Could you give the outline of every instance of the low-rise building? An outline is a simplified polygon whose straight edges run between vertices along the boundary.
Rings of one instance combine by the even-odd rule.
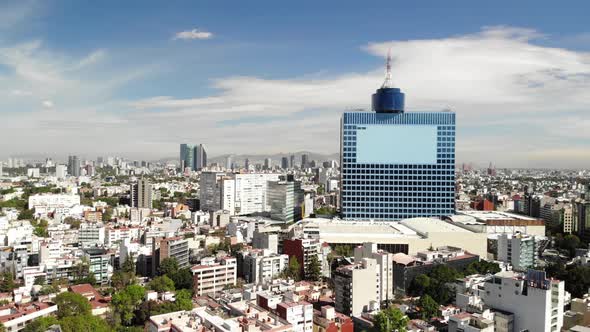
[[[235,286],[237,279],[237,259],[232,257],[227,257],[216,259],[212,257],[201,259],[201,264],[192,267],[191,271],[193,275],[194,285],[194,291],[197,296],[201,296],[205,294],[209,294],[221,291],[227,286]]]

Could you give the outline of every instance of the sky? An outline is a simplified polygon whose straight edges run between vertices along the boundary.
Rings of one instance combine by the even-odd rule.
[[[565,6],[555,1],[502,1],[486,2],[460,1],[235,1],[148,1],[0,0],[0,159],[16,156],[62,157],[72,153],[91,158],[101,155],[117,155],[148,160],[177,155],[179,143],[204,143],[210,156],[226,154],[263,154],[306,150],[329,154],[339,151],[339,120],[343,110],[370,109],[370,96],[383,82],[385,57],[391,49],[393,81],[406,95],[406,111],[435,111],[449,108],[457,113],[457,161],[487,165],[490,161],[500,167],[590,168],[590,27],[587,23],[588,2],[574,1]]]

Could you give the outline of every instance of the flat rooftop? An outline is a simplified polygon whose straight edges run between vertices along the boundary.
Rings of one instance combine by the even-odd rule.
[[[516,220],[535,221],[539,219],[523,215],[508,212],[492,211],[465,210],[462,210],[457,212],[458,215],[463,215],[470,216],[480,221],[499,220]]]

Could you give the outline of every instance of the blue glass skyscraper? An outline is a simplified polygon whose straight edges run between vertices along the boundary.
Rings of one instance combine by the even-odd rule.
[[[383,85],[372,97],[372,112],[357,111],[344,113],[341,120],[341,214],[344,219],[353,220],[381,220],[392,221],[415,217],[447,216],[455,213],[455,114],[449,111],[437,112],[404,112],[405,97],[399,88],[393,88],[391,82],[390,57],[388,57],[387,76]]]

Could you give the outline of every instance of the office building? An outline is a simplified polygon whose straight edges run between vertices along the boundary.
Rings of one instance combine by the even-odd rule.
[[[281,160],[281,168],[285,170],[289,168],[289,161],[287,157],[282,157]]]
[[[160,240],[159,245],[159,262],[158,267],[163,260],[169,258],[173,258],[177,261],[179,268],[184,268],[189,267],[189,251],[188,240],[184,239],[181,237],[175,237],[173,238],[168,238]]]
[[[130,186],[130,195],[131,203],[132,207],[138,208],[151,209],[152,207],[152,188],[151,184],[148,179],[141,178],[137,183],[132,183]]]
[[[563,311],[565,295],[564,282],[553,279],[547,279],[544,271],[528,270],[526,274],[507,271],[498,273],[484,283],[484,289],[479,292],[485,304],[493,309],[514,313],[514,331],[537,331],[541,332],[560,331],[563,324]]]
[[[301,157],[301,168],[304,169],[309,167],[309,158],[307,154],[302,154]]]
[[[518,233],[513,235],[504,233],[504,234],[499,235],[497,245],[498,255],[497,260],[508,263],[512,265],[514,270],[525,271],[530,268],[534,268],[539,262],[539,248],[541,241],[541,239],[534,236],[529,236],[525,234]]]
[[[590,185],[586,185],[583,193],[574,201],[573,206],[573,211],[572,215],[573,219],[573,231],[586,242],[590,237]]]
[[[230,257],[221,258],[217,260],[213,257],[208,257],[202,259],[200,264],[192,267],[191,272],[193,275],[195,295],[200,296],[221,291],[227,286],[235,286],[237,278],[237,262],[236,258]]]
[[[383,85],[372,97],[372,112],[344,112],[341,121],[341,201],[341,212],[344,219],[359,220],[383,220],[388,221],[416,217],[445,216],[455,214],[455,114],[449,111],[437,112],[404,112],[404,95],[399,88],[393,88],[388,56],[387,76]]]
[[[232,156],[230,154],[226,159],[226,163],[225,168],[228,170],[234,169],[233,168]]]
[[[380,293],[380,282],[379,267],[374,259],[364,258],[357,264],[348,265],[337,268],[333,275],[335,294],[335,310],[346,315],[358,317],[364,312],[372,311],[372,309],[379,309]]]
[[[184,172],[187,167],[191,169],[189,170],[194,170],[194,146],[186,144],[180,144],[180,168],[181,172]]]
[[[304,196],[304,192],[301,188],[301,181],[294,181],[293,175],[289,175],[286,180],[274,181],[269,181],[268,184],[267,204],[270,206],[271,218],[277,220],[284,221],[288,223],[297,221],[302,218],[302,207]]]
[[[573,209],[571,204],[566,204],[568,205],[565,205],[561,215],[562,219],[563,227],[563,232],[566,234],[571,234],[573,230]]]
[[[207,167],[207,154],[205,148],[203,144],[198,144],[200,145],[195,145],[193,149],[194,161],[193,170],[198,171],[202,170],[202,169]]]
[[[295,166],[295,155],[290,155],[289,160],[289,166],[290,168],[294,168]]]
[[[68,172],[71,176],[78,177],[81,175],[80,172],[81,165],[78,156],[69,156],[68,159]]]
[[[67,176],[67,166],[59,164],[55,166],[56,171],[55,174],[58,179],[65,179]]]
[[[272,160],[269,158],[265,158],[264,165],[264,169],[266,170],[270,170],[272,167]]]

